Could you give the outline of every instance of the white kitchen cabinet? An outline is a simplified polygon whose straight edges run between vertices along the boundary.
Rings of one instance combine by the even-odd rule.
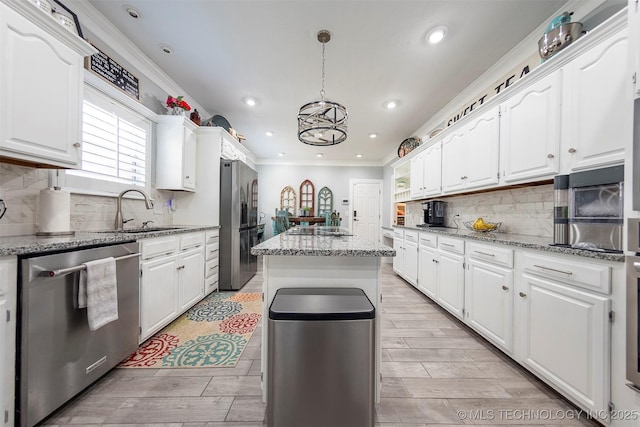
[[[412,285],[416,287],[418,270],[418,232],[413,230],[403,230],[398,228],[394,228],[394,241],[393,246],[396,251],[396,255],[393,259],[393,268],[394,272],[402,277]]]
[[[438,240],[437,279],[437,302],[443,307],[460,319],[463,319],[464,301],[464,288],[465,284],[464,279],[465,274],[464,245],[464,240],[441,236]]]
[[[196,165],[197,147],[196,132],[197,126],[188,117],[168,115],[158,117],[157,131],[156,184],[157,189],[195,191],[196,187]]]
[[[572,288],[557,281],[525,273],[522,278],[522,288],[516,297],[518,309],[521,314],[522,329],[518,335],[522,341],[522,352],[521,363],[552,384],[585,408],[594,411],[608,412],[609,380],[610,328],[609,321],[610,301],[607,297]]]
[[[14,394],[16,341],[17,279],[17,262],[15,257],[4,257],[0,259],[0,368],[0,411],[2,425],[13,426],[14,410]]]
[[[629,56],[632,68],[634,87],[634,99],[640,98],[640,15],[640,2],[636,0],[628,0],[628,17],[629,39]]]
[[[417,286],[418,270],[418,232],[414,230],[405,230],[403,247],[404,253],[403,277],[413,286]]]
[[[8,3],[0,3],[0,92],[0,160],[33,166],[56,168],[81,168],[81,124],[84,56],[97,52],[88,43],[66,30],[53,19],[46,15],[29,1]]]
[[[428,147],[421,153],[411,159],[411,198],[416,199],[439,195],[442,189],[442,178],[441,174],[442,168],[442,161],[441,154],[442,148],[441,141],[438,142]]]
[[[140,342],[142,342],[167,325],[181,314],[204,297],[204,232],[179,234],[141,240],[142,259],[141,266],[140,299]]]
[[[396,202],[409,200],[411,195],[411,161],[407,160],[406,161],[398,165],[394,168],[394,191],[393,198]]]
[[[437,251],[437,235],[430,233],[419,233],[418,277],[417,288],[423,293],[435,301],[437,298],[437,264],[438,260]]]
[[[467,247],[467,252],[469,257],[465,280],[465,322],[479,333],[509,354],[513,352],[513,304],[514,287],[513,278],[513,250],[474,242],[470,242]]]
[[[499,179],[499,108],[495,107],[487,111],[444,138],[442,144],[442,189],[444,193],[451,193],[492,186],[498,183]]]
[[[562,70],[558,70],[519,91],[500,105],[500,156],[501,182],[505,184],[511,184],[553,177],[559,170],[560,132],[561,118],[560,114],[562,89]]]
[[[205,268],[204,272],[205,282],[205,286],[204,291],[205,295],[218,290],[219,280],[219,229],[205,231]]]
[[[624,147],[629,134],[632,106],[632,86],[628,64],[629,58],[627,28],[605,39],[579,56],[562,68],[563,80],[562,123],[563,128],[561,152],[563,172],[567,172],[620,163],[624,162]]]

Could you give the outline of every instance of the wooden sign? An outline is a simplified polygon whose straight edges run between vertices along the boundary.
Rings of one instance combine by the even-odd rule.
[[[133,75],[112,59],[96,47],[98,52],[85,59],[85,68],[91,71],[122,91],[126,94],[139,101],[139,83],[138,78]]]

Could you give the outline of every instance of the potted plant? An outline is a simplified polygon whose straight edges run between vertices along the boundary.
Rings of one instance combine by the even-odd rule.
[[[301,211],[301,215],[302,217],[306,217],[311,216],[311,208],[309,207],[303,207]]]

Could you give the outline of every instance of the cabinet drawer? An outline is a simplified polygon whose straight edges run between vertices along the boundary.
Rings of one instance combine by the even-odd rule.
[[[168,255],[177,251],[179,247],[179,236],[175,235],[166,236],[150,239],[143,239],[141,242],[142,259],[149,259],[161,255]]]
[[[205,244],[218,243],[219,239],[219,229],[214,229],[216,230],[209,230],[205,232]]]
[[[404,231],[399,229],[394,229],[393,234],[394,235],[394,239],[402,240],[404,237]]]
[[[207,294],[215,290],[218,290],[218,284],[219,280],[217,268],[214,275],[213,273],[212,275],[205,278],[205,294]]]
[[[405,230],[404,235],[404,240],[408,242],[418,243],[418,237],[419,233],[417,231],[409,230]]]
[[[183,250],[191,248],[200,246],[204,244],[204,233],[200,232],[201,233],[193,233],[182,235],[180,237],[180,249]]]
[[[481,244],[473,242],[469,242],[467,245],[467,251],[470,258],[485,261],[494,264],[504,266],[509,268],[513,268],[513,250],[496,246]]]
[[[206,260],[210,260],[216,258],[218,258],[218,244],[216,243],[214,244],[208,244],[206,245],[205,254],[205,258]]]
[[[562,256],[545,256],[534,254],[525,254],[523,262],[524,271],[540,276],[554,279],[578,287],[600,293],[607,294],[611,294],[611,267],[604,265],[600,265],[591,261],[587,263],[575,260]]]
[[[419,242],[420,246],[423,246],[435,248],[437,247],[437,242],[438,242],[436,234],[428,233],[420,233],[419,236]]]
[[[213,274],[217,274],[218,270],[219,261],[217,257],[213,259],[205,262],[205,277],[208,277]]]
[[[441,236],[438,240],[438,250],[445,251],[460,254],[464,254],[464,241],[462,240]]]

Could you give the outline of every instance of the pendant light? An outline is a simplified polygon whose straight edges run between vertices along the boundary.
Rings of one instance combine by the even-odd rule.
[[[320,30],[317,35],[317,39],[322,45],[322,88],[320,92],[320,100],[311,102],[304,105],[300,108],[298,115],[298,139],[303,143],[315,146],[327,146],[339,144],[347,139],[347,112],[345,107],[338,103],[326,100],[324,99],[325,65],[325,44],[330,41],[331,35],[329,31],[325,30]]]

